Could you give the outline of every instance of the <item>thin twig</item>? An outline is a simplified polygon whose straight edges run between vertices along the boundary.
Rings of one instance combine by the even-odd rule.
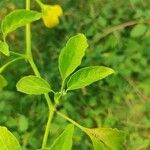
[[[150,24],[150,19],[148,20],[141,21],[137,20],[134,20],[126,22],[116,26],[112,27],[109,28],[104,30],[104,32],[93,42],[96,43],[100,41],[100,40],[104,38],[108,35],[116,31],[121,30],[127,27],[135,25],[140,23],[149,24]]]
[[[130,85],[136,93],[144,102],[147,101],[148,103],[149,100],[147,96],[146,98],[146,96],[142,94],[142,92],[138,89],[133,81],[134,80],[132,80],[128,78],[124,78]]]

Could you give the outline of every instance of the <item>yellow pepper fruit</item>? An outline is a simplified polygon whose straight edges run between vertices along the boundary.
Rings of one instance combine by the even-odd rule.
[[[63,11],[61,7],[58,5],[43,5],[42,8],[43,16],[42,18],[44,23],[46,27],[51,28],[52,28],[58,25],[59,23],[59,16],[60,18],[63,14]]]

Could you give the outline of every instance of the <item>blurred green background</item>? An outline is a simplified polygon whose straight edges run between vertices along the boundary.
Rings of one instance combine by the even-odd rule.
[[[58,58],[60,51],[64,46],[67,40],[72,36],[79,32],[84,33],[87,37],[90,45],[86,52],[82,65],[80,67],[91,65],[104,65],[113,68],[116,72],[116,74],[83,89],[71,92],[61,100],[61,104],[58,109],[77,121],[82,125],[88,127],[111,127],[120,129],[125,131],[127,135],[126,143],[122,149],[125,150],[150,150],[150,60],[150,0],[48,0],[42,1],[49,4],[59,4],[63,7],[64,15],[61,19],[60,25],[53,29],[49,29],[44,26],[42,21],[35,22],[32,26],[32,48],[35,61],[43,77],[50,82],[53,88],[58,91],[60,86],[61,81],[58,67]],[[25,75],[33,74],[32,70],[27,62],[20,61],[14,64],[3,73],[10,84],[2,91],[0,91],[0,124],[9,128],[18,138],[24,150],[34,150],[40,148],[45,125],[47,120],[47,106],[43,96],[39,97],[29,96],[16,92],[15,84],[19,79]],[[25,48],[25,28],[21,28],[9,35],[8,39],[11,50],[18,52],[23,53]],[[0,20],[2,20],[6,14],[17,8],[24,8],[25,0],[0,0]],[[73,150],[92,150],[92,145],[88,137],[76,128],[73,140],[74,141]],[[68,122],[55,115],[51,129],[51,133],[49,139],[49,145],[61,133]],[[14,57],[7,58],[0,54],[0,66]],[[34,0],[32,2],[32,9],[41,10]],[[134,23],[134,19],[144,24],[136,25],[129,24]],[[128,26],[125,28],[122,26]]]

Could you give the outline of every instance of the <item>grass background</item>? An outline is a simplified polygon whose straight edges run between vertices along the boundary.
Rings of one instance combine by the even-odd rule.
[[[45,28],[41,20],[36,22],[32,25],[32,48],[35,61],[43,77],[50,82],[53,88],[58,91],[60,86],[61,81],[58,67],[58,58],[61,50],[69,38],[79,32],[84,33],[87,37],[90,45],[86,52],[82,65],[80,67],[92,65],[104,65],[113,68],[116,72],[116,74],[83,89],[68,93],[62,100],[58,109],[77,121],[82,125],[88,127],[111,127],[123,130],[127,133],[127,138],[126,143],[122,149],[129,150],[150,150],[150,99],[150,71],[149,67],[150,63],[150,0],[65,0],[49,1],[43,1],[49,4],[59,4],[63,7],[64,15],[61,19],[60,25],[53,29]],[[0,92],[0,124],[8,127],[18,138],[22,146],[23,150],[34,150],[40,148],[45,124],[47,120],[47,107],[43,96],[39,97],[29,96],[16,92],[15,83],[22,77],[33,73],[28,63],[21,62],[14,64],[3,73],[9,84],[4,90]],[[25,28],[21,28],[9,35],[8,39],[11,50],[18,52],[23,53],[25,48]],[[0,20],[2,20],[6,14],[17,8],[24,8],[24,0],[0,0]],[[92,149],[91,143],[87,136],[76,128],[73,140],[74,142],[73,149],[88,150]],[[53,122],[49,139],[49,145],[61,133],[68,122],[55,115]],[[11,59],[14,57],[7,58],[0,54],[0,66]],[[139,22],[146,22],[143,24],[144,32],[139,29],[135,20]],[[32,1],[32,9],[41,11],[34,1]]]

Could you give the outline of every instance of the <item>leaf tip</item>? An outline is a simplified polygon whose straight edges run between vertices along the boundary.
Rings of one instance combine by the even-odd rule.
[[[111,69],[111,73],[114,74],[116,73],[115,70]]]
[[[83,39],[83,40],[86,44],[86,49],[89,45],[88,44],[88,40],[86,36],[84,35],[86,34],[80,33],[79,33],[75,36],[78,36]]]

